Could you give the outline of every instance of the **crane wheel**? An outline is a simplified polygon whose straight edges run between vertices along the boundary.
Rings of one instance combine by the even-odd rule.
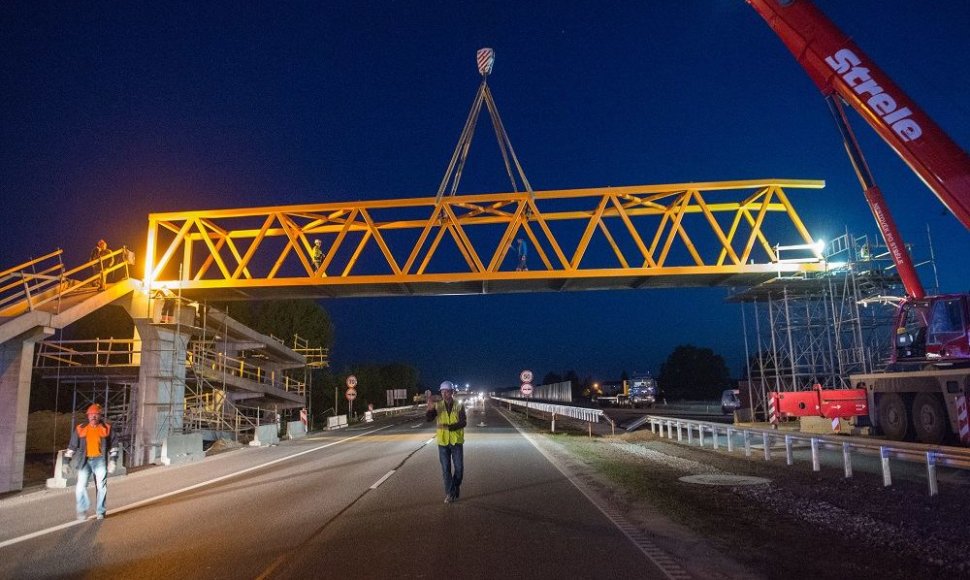
[[[947,417],[939,396],[932,393],[918,393],[914,399],[913,408],[913,422],[916,438],[919,442],[927,444],[940,444],[944,439],[947,432]]]
[[[878,421],[880,429],[885,436],[890,439],[900,441],[905,440],[909,434],[910,426],[909,415],[906,404],[902,396],[896,393],[886,393],[881,396],[878,405],[878,411],[879,417]]]

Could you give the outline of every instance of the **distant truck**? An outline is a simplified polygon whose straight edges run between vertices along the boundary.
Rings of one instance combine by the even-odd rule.
[[[655,404],[657,396],[657,381],[648,374],[623,381],[624,393],[619,402],[636,408],[651,408]]]

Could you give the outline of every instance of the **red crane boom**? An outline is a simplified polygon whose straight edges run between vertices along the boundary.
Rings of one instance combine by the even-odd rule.
[[[920,299],[924,292],[892,218],[846,123],[839,99],[850,105],[896,152],[926,184],[943,204],[966,228],[970,230],[970,156],[958,145],[923,111],[846,35],[808,0],[747,0],[779,37],[822,92],[827,97],[879,228],[895,260],[908,295]]]

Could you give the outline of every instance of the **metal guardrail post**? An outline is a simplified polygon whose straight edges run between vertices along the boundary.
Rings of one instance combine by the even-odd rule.
[[[746,457],[750,457],[751,453],[750,432],[747,430],[743,430],[743,437],[745,452]]]
[[[688,445],[692,445],[693,443],[693,427],[689,422],[686,427],[688,440]]]
[[[712,426],[711,429],[712,432],[713,448],[715,451],[718,450],[718,431],[717,426]]]
[[[790,435],[785,435],[786,462],[787,466],[791,466],[794,462],[792,444],[792,439]]]
[[[851,446],[847,443],[843,443],[843,451],[844,473],[844,478],[851,478],[853,474],[852,466],[851,451]]]
[[[764,461],[771,461],[770,440],[769,433],[765,432],[762,434],[764,453]]]
[[[732,427],[727,427],[726,432],[727,446],[727,450],[729,453],[733,453],[734,449],[733,443],[733,439],[734,431]]]
[[[811,445],[812,465],[812,469],[816,472],[820,471],[819,443],[817,438],[812,437],[810,441]]]
[[[936,454],[933,450],[926,453],[927,475],[928,479],[929,493],[931,497],[938,494],[938,488],[936,464]]]
[[[676,426],[677,424],[677,438],[678,442],[682,442],[683,438],[683,434],[682,425],[681,421],[677,421]]]
[[[704,447],[704,428],[702,424],[698,424],[699,440],[699,445],[700,447]]]
[[[884,487],[891,486],[892,482],[890,468],[890,452],[888,448],[884,446],[880,446],[880,455],[882,467],[883,483]]]

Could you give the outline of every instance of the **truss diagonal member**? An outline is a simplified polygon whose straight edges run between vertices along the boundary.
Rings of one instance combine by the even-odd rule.
[[[755,241],[760,241],[767,253],[771,262],[777,261],[777,256],[764,236],[761,230],[765,217],[768,211],[773,191],[769,186],[765,191],[756,219],[752,218],[748,209],[744,210],[745,216],[751,226],[752,230],[745,248],[744,256],[749,256]]]
[[[186,242],[186,237],[193,224],[193,219],[186,219],[178,229],[174,240],[170,244],[168,248],[156,264],[148,277],[150,282],[158,278],[162,271],[168,264],[174,254],[181,244]],[[150,227],[149,239],[150,245],[148,246],[154,250],[154,245],[151,244],[157,236],[157,228]],[[153,254],[149,253],[147,263],[151,268]],[[171,224],[166,224],[162,227],[171,228]],[[150,223],[151,226],[156,224]]]
[[[288,239],[290,245],[300,261],[307,274],[312,276],[314,272],[312,261],[309,257],[311,246],[306,237],[302,228],[295,223],[290,215],[286,214],[280,214],[280,221]]]
[[[614,195],[610,195],[613,205],[616,207],[617,213],[644,259],[644,267],[656,268],[656,263],[654,260],[651,252],[646,246],[642,238],[632,222],[626,210],[626,206],[620,203],[618,196]]]
[[[222,250],[223,246],[228,246],[233,254],[238,263],[240,256],[235,250],[231,243],[227,244],[229,240],[229,232],[219,226],[209,219],[199,218],[199,228],[205,227],[210,234],[210,238],[214,236],[218,238],[215,248],[215,252],[208,255],[194,278],[196,280],[200,280],[215,261],[217,256]],[[191,263],[191,256],[187,255],[185,261],[186,265]]]
[[[268,215],[265,219],[261,227],[253,238],[247,250],[236,269],[231,276],[231,280],[236,280],[241,273],[245,273],[247,278],[251,278],[248,271],[248,265],[268,231],[274,220],[273,215]]]
[[[326,272],[333,260],[337,250],[340,248],[347,235],[356,221],[361,208],[353,208],[349,213],[346,219],[330,247],[320,267],[320,271]],[[341,276],[344,277],[348,275],[353,265],[355,258],[350,260]],[[354,254],[355,257],[359,255],[361,248]]]
[[[531,221],[535,221],[543,232],[545,236],[560,262],[560,267],[565,270],[569,268],[569,262],[549,226],[543,214],[539,211],[534,199],[527,199],[527,212]],[[535,245],[538,253],[549,270],[555,270],[535,236],[531,231],[530,224],[525,222],[524,227]]]
[[[710,208],[709,208],[700,191],[695,191],[693,194],[696,201],[702,212],[722,246],[717,265],[723,265],[721,257],[728,254],[734,264],[739,264],[740,260]]]
[[[515,212],[509,216],[509,220],[507,225],[493,255],[488,267],[488,272],[494,272],[499,269],[507,254],[511,247],[512,241],[522,224],[524,216],[524,210],[526,206],[524,201],[519,201]]]
[[[372,220],[367,210],[361,209],[360,213],[367,225],[369,233],[371,232],[375,240],[386,259],[394,275],[401,276],[401,270],[387,244],[380,232],[379,228]]]
[[[597,224],[601,223],[602,216],[608,200],[607,196],[602,196],[597,204],[596,208],[589,219],[570,263],[570,270],[577,270],[591,239],[592,235],[596,228]]]
[[[807,230],[782,189],[776,186],[772,188],[775,195],[785,208],[786,213],[797,231],[801,236],[804,243],[813,246],[813,251],[820,260],[824,259],[822,253],[814,248],[815,241]]]
[[[470,239],[462,226],[462,221],[455,214],[451,204],[446,204],[444,207],[445,212],[449,215],[452,225],[451,232],[455,240],[469,267],[472,272],[481,272],[485,270],[484,266]]]
[[[430,233],[431,230],[440,219],[443,205],[437,203],[432,211],[431,215],[425,223],[405,263],[403,270],[404,275],[410,273],[415,262]],[[421,269],[422,271],[424,266],[428,262],[424,262]]]
[[[202,218],[196,218],[192,220],[194,222],[202,240],[210,252],[210,256],[215,262],[224,278],[228,279],[230,274],[224,262],[219,255],[219,250],[222,244],[221,240],[218,248],[213,242],[210,230],[206,227]],[[188,272],[191,268],[191,244],[186,245],[185,271]],[[200,277],[206,270],[200,269],[199,275]]]

